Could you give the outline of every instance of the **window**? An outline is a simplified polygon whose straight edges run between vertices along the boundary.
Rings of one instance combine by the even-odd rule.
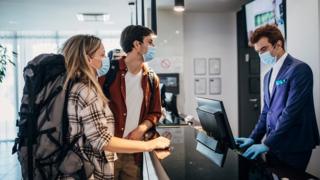
[[[32,32],[28,31],[14,32],[10,32],[0,31],[0,43],[8,48],[8,52],[16,51],[18,55],[14,60],[16,65],[14,66],[8,63],[6,76],[4,80],[0,85],[0,141],[14,140],[16,136],[16,120],[18,117],[18,113],[22,96],[24,84],[23,71],[28,62],[41,53],[57,53],[59,49],[66,40],[73,35],[78,34],[95,34],[92,32],[50,32],[52,31],[44,32]],[[103,43],[107,52],[112,49],[116,48],[120,48],[119,39],[120,34],[116,34],[104,33],[102,40]]]
[[[6,75],[3,81],[0,85],[0,115],[1,113],[0,122],[0,141],[7,140],[11,140],[15,138],[16,134],[15,120],[17,119],[16,100],[16,95],[15,91],[16,87],[15,72],[15,68],[16,67],[9,63],[7,65]],[[0,41],[3,46],[7,48],[7,52],[12,52],[13,48],[12,43],[9,42],[11,41],[2,41],[3,40]],[[8,53],[9,57],[10,55],[11,60],[14,60],[13,57],[12,53]]]

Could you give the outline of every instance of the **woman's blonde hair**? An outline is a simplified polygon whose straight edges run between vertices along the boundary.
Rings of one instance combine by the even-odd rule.
[[[66,80],[64,86],[66,88],[69,81],[74,80],[78,80],[83,83],[88,84],[89,89],[95,88],[98,96],[102,101],[105,106],[108,100],[105,96],[97,80],[96,73],[93,68],[90,67],[88,56],[92,57],[97,50],[99,49],[102,44],[101,39],[95,36],[91,35],[75,35],[67,40],[64,44],[62,51],[65,59],[67,71],[67,75]]]

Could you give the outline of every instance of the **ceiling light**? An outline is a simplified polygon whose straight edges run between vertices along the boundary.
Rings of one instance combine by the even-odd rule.
[[[78,20],[80,21],[95,22],[106,22],[110,21],[110,15],[106,13],[80,13],[76,15]]]
[[[19,23],[16,21],[9,21],[9,24],[16,25]]]
[[[184,4],[184,0],[175,0],[175,2],[174,11],[179,12],[183,12],[185,9]]]

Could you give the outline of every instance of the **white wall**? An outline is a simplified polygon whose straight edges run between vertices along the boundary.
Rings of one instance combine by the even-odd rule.
[[[158,36],[156,40],[157,51],[155,60],[148,64],[158,73],[180,73],[180,94],[178,97],[178,108],[181,114],[190,114],[197,118],[197,115],[195,110],[196,106],[194,91],[193,58],[198,57],[203,57],[207,58],[214,57],[221,57],[221,75],[217,75],[222,79],[222,95],[204,95],[204,97],[223,100],[234,135],[238,135],[238,109],[237,58],[236,25],[236,13],[200,13],[192,12],[177,13],[170,10],[157,10],[158,16],[157,20],[158,24]],[[160,62],[164,59],[170,59],[172,68],[167,69],[162,68]],[[213,77],[208,75],[206,78]]]
[[[311,66],[313,72],[314,82],[314,97],[316,114],[318,122],[318,127],[320,127],[320,77],[320,72],[319,74],[320,66],[320,39],[319,35],[320,27],[320,18],[319,16],[320,4],[318,0],[309,0],[305,1],[297,0],[287,0],[287,50],[295,57],[302,60]],[[307,171],[319,177],[320,177],[320,146],[314,151],[308,167]]]
[[[236,21],[236,13],[190,13],[186,12],[184,16],[184,73],[184,86],[185,94],[184,113],[191,114],[197,118],[195,109],[196,105],[194,91],[193,58],[199,57],[203,57],[207,58],[212,57],[221,57],[221,67],[222,91],[222,95],[210,95],[207,93],[204,97],[223,100],[232,130],[234,135],[238,135],[238,104],[237,59]],[[207,80],[210,76],[206,76]]]

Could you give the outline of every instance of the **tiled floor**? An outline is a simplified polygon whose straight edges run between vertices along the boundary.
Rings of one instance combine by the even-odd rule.
[[[21,178],[21,173],[20,166],[19,162],[17,158],[17,154],[11,155],[11,153],[12,147],[14,143],[12,142],[0,142],[0,180],[20,180]]]

